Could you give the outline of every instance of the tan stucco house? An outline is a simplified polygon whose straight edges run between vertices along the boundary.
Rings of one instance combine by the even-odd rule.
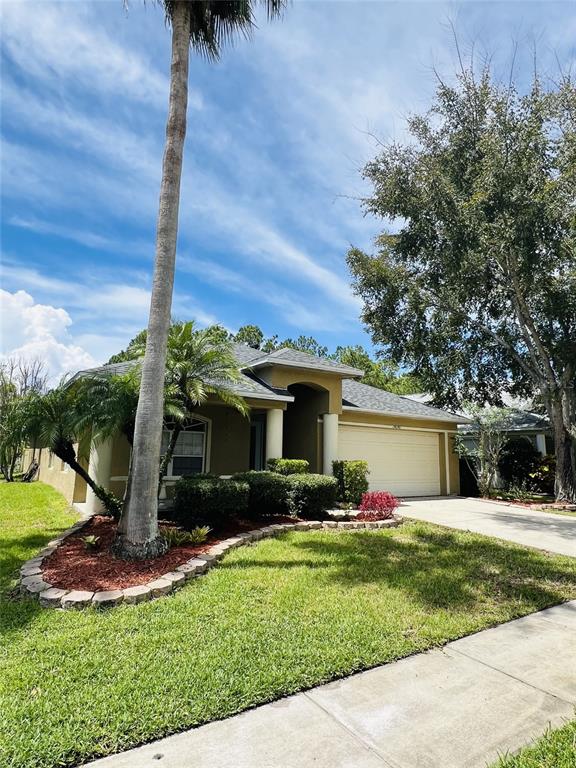
[[[388,490],[402,497],[459,493],[459,461],[453,450],[453,438],[462,417],[361,383],[362,371],[286,347],[268,354],[237,343],[234,348],[242,376],[236,390],[251,405],[248,419],[215,398],[198,409],[193,421],[179,439],[167,480],[168,487],[183,475],[200,471],[226,475],[250,469],[264,469],[269,458],[307,458],[312,472],[332,474],[332,461],[336,459],[365,459],[369,465],[371,490]],[[84,456],[95,481],[122,497],[128,473],[130,446],[122,434],[105,442],[91,442],[89,435],[79,447],[79,455]],[[56,487],[72,502],[86,502],[89,509],[97,509],[97,503],[83,481],[43,449],[36,457],[40,464],[39,479]],[[77,373],[81,375],[125,372],[133,363],[119,363]]]

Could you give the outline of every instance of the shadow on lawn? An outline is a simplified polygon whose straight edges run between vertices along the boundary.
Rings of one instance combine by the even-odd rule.
[[[287,569],[304,567],[322,570],[326,580],[335,580],[346,586],[374,584],[400,591],[426,608],[463,610],[476,608],[487,601],[522,601],[535,610],[576,596],[576,562],[564,557],[562,564],[556,557],[485,538],[465,539],[463,533],[432,529],[425,524],[411,523],[393,533],[370,532],[336,533],[314,539],[309,537],[302,541],[299,534],[289,534],[296,552],[293,560],[262,560],[255,551],[254,556],[228,564],[224,561],[220,567],[241,568],[261,567]],[[302,549],[311,555],[310,559],[301,557]]]

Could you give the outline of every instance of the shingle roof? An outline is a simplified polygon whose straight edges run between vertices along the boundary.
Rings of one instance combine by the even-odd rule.
[[[427,419],[438,421],[448,421],[458,423],[463,423],[468,421],[465,417],[432,407],[405,397],[394,394],[353,380],[343,380],[342,385],[344,407],[356,408],[360,411],[370,411],[393,415]]]
[[[363,371],[344,364],[336,360],[324,357],[318,357],[309,353],[287,347],[283,347],[268,354],[260,352],[259,357],[251,359],[247,364],[254,369],[274,365],[280,365],[300,367],[316,370],[324,370],[342,374],[344,376],[358,377],[363,375]]]
[[[234,384],[227,384],[228,388],[235,393],[244,397],[253,397],[259,399],[272,399],[292,401],[294,400],[293,396],[286,390],[272,388],[250,373],[240,372],[240,381]],[[139,361],[134,360],[117,363],[109,364],[90,369],[79,371],[70,381],[89,375],[121,375],[126,373],[134,367]],[[245,345],[235,345],[235,347],[243,346]]]
[[[260,379],[252,370],[274,364],[293,365],[300,367],[329,370],[347,377],[361,375],[362,372],[334,361],[289,348],[282,348],[272,353],[267,354],[243,344],[233,344],[234,352],[241,369],[241,380],[230,388],[239,395],[259,399],[276,399],[293,401],[293,397],[288,391],[273,388]],[[468,419],[428,405],[361,383],[350,378],[344,378],[342,382],[343,402],[344,407],[385,414],[459,423],[467,423]],[[80,371],[74,376],[73,380],[85,375],[120,375],[129,371],[138,361],[126,361]]]
[[[509,424],[506,428],[506,432],[519,432],[548,431],[551,427],[549,419],[545,416],[527,411],[517,410],[509,414]],[[474,432],[478,430],[478,424],[471,423],[462,427],[462,431],[466,433]]]

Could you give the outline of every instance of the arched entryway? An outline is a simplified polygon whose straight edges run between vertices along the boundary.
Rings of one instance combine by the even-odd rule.
[[[309,463],[311,472],[322,472],[323,461],[322,422],[322,416],[329,411],[329,391],[321,385],[303,382],[292,384],[288,387],[288,391],[294,396],[294,402],[288,404],[284,419],[283,442],[283,454],[284,458],[306,459]]]

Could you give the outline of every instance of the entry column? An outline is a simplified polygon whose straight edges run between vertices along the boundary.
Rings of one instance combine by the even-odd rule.
[[[106,439],[96,442],[92,440],[91,445],[88,473],[96,483],[96,484],[108,490],[111,472],[112,450],[113,439]],[[103,509],[103,504],[95,495],[91,488],[87,488],[86,504],[88,513],[100,513]]]
[[[338,453],[338,414],[332,413],[328,413],[323,415],[323,474],[328,475],[333,475],[333,470],[332,462],[337,459]]]
[[[271,408],[266,411],[266,434],[265,453],[266,463],[269,459],[282,458],[283,448],[283,410],[279,408]]]

